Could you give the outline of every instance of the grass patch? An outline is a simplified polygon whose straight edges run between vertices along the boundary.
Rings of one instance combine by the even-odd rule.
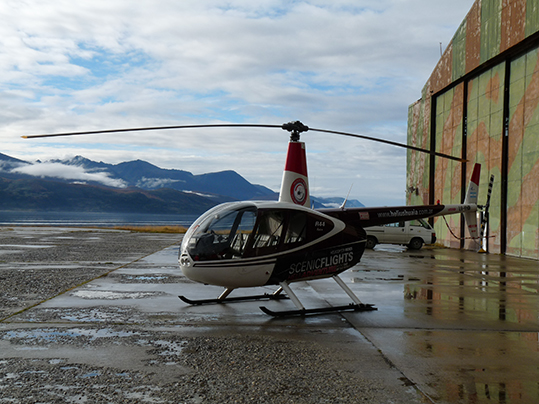
[[[173,233],[184,234],[187,230],[187,228],[180,226],[114,226],[113,229],[120,230],[125,230],[137,232],[156,233]]]

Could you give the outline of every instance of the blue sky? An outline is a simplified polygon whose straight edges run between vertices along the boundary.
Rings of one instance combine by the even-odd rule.
[[[420,97],[422,87],[440,58],[440,41],[445,48],[472,5],[473,0],[377,0],[253,1],[97,0],[87,1],[51,0],[5,1],[0,4],[0,125],[1,153],[25,160],[63,159],[78,155],[109,163],[142,159],[164,168],[179,168],[196,174],[233,169],[250,181],[279,190],[288,138],[286,132],[273,129],[231,129],[164,131],[41,140],[21,140],[20,135],[129,127],[215,123],[251,123],[280,124],[297,119],[314,128],[357,133],[405,143],[408,106]],[[314,196],[345,196],[353,185],[350,197],[371,206],[404,204],[405,176],[405,151],[392,147],[358,140],[308,132],[301,137],[307,144],[311,191]]]

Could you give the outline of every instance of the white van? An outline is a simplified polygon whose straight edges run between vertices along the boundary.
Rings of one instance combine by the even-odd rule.
[[[381,226],[366,227],[367,239],[366,247],[372,249],[378,244],[396,244],[407,245],[409,249],[418,250],[425,244],[434,244],[436,240],[436,236],[434,230],[426,221],[420,219],[407,222],[392,223]]]

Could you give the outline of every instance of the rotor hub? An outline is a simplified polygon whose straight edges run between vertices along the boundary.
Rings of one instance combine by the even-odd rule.
[[[303,123],[299,121],[296,121],[292,122],[286,123],[282,125],[282,129],[291,132],[290,137],[290,141],[294,141],[296,142],[300,140],[300,134],[301,132],[305,132],[309,130],[309,127],[303,124]]]

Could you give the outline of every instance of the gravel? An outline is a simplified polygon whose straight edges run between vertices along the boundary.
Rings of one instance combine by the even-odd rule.
[[[180,242],[181,234],[158,234],[108,230],[83,230],[64,228],[0,228],[0,320],[21,310],[25,309],[114,270],[121,266],[171,245]]]
[[[115,334],[109,330],[109,337],[94,338],[76,334],[81,329],[38,329],[33,332],[42,337],[31,338],[24,333],[0,333],[0,340],[10,340],[11,344],[19,344],[36,349],[60,343],[72,345],[81,349],[98,348],[104,351],[107,346],[118,345],[145,348],[147,356],[144,371],[111,366],[102,366],[70,361],[62,357],[43,359],[9,358],[0,361],[0,402],[32,403],[79,402],[104,403],[254,403],[409,403],[413,395],[394,400],[390,397],[397,394],[387,390],[387,386],[379,380],[364,377],[363,373],[354,370],[357,365],[357,358],[347,356],[345,349],[341,352],[316,343],[264,336],[239,334],[225,337],[179,337],[174,333],[134,331],[126,337],[126,328]]]
[[[407,380],[384,359],[374,347],[344,321],[339,328],[308,325],[301,320],[268,327],[252,324],[219,324],[191,323],[187,326],[177,322],[178,312],[145,313],[130,306],[101,306],[62,308],[33,306],[106,273],[119,284],[187,282],[179,275],[141,274],[129,275],[110,272],[127,265],[136,266],[136,260],[179,242],[178,235],[95,230],[3,228],[0,235],[0,403],[308,403],[419,403],[424,401]]]

